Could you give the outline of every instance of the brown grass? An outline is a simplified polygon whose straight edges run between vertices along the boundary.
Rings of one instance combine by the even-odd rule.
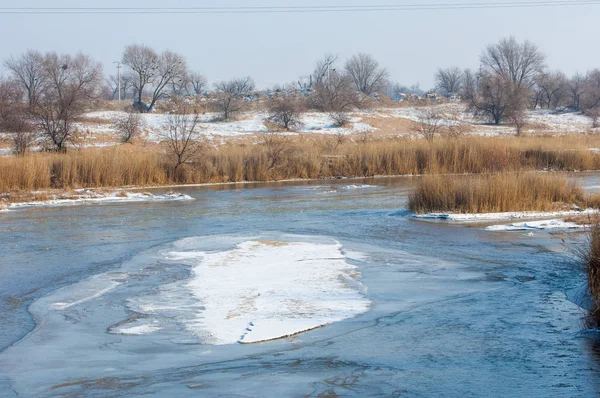
[[[591,305],[586,321],[586,327],[597,330],[600,329],[600,220],[597,216],[592,220],[588,220],[588,225],[591,225],[583,246],[578,246],[574,247],[574,253],[580,260],[587,275],[589,292],[591,297]]]
[[[440,212],[479,213],[521,211],[547,211],[570,207],[574,204],[580,204],[584,202],[584,194],[580,187],[574,183],[568,182],[566,175],[534,173],[504,173],[499,174],[472,176],[424,176],[415,191],[409,196],[409,209],[416,213]]]
[[[282,151],[277,151],[277,160],[273,166],[273,149],[259,140],[258,144],[241,140],[205,150],[192,164],[187,165],[175,174],[172,162],[160,145],[129,145],[106,148],[72,150],[66,154],[42,153],[19,157],[12,156],[0,157],[0,191],[109,187],[281,180],[286,179],[311,179],[337,177],[369,177],[381,175],[449,174],[513,172],[525,170],[546,170],[563,171],[600,169],[600,157],[590,151],[589,147],[600,147],[600,139],[594,136],[541,137],[535,138],[493,138],[467,137],[456,140],[435,140],[431,143],[421,140],[398,138],[374,138],[370,136],[359,136],[337,143],[337,137],[303,135],[296,138],[288,138]]]

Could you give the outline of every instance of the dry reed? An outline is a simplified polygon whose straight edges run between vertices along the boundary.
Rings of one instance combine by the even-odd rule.
[[[566,175],[559,175],[547,173],[504,173],[488,175],[468,176],[427,176],[423,177],[416,189],[409,197],[409,209],[416,213],[441,212],[474,213],[506,212],[517,211],[548,211],[566,207],[570,208],[573,204],[582,204],[585,200],[583,192],[578,185],[567,181]]]
[[[275,150],[267,144],[231,143],[204,151],[194,162],[174,173],[171,161],[161,148],[134,146],[98,149],[73,150],[66,154],[42,153],[19,157],[0,157],[0,193],[21,190],[57,189],[176,184],[256,181],[341,177],[369,177],[380,175],[448,174],[512,172],[526,170],[550,170],[563,171],[600,169],[600,157],[587,148],[600,146],[600,139],[590,136],[567,137],[507,138],[490,138],[468,137],[451,141],[437,140],[432,143],[407,138],[386,138],[339,142],[339,137],[302,136],[286,140],[285,147]],[[277,159],[271,158],[277,152]]]

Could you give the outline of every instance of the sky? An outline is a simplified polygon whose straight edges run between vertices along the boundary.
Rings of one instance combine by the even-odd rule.
[[[550,69],[560,69],[568,75],[600,67],[600,52],[598,48],[600,7],[600,3],[593,5],[540,8],[481,9],[334,13],[257,14],[95,15],[9,15],[0,13],[0,59],[17,56],[28,49],[66,53],[85,52],[103,63],[106,76],[117,72],[112,62],[121,59],[123,50],[128,44],[143,43],[159,51],[170,49],[184,55],[190,69],[204,74],[211,83],[241,76],[252,76],[259,87],[290,83],[311,73],[317,60],[327,53],[337,54],[342,62],[353,54],[363,52],[373,56],[388,70],[392,81],[407,85],[419,84],[424,90],[433,87],[436,68],[453,66],[478,68],[480,55],[485,46],[511,34],[521,41],[526,39],[535,43],[546,55]],[[415,0],[308,0],[258,0],[250,2],[239,0],[210,1],[192,0],[169,1],[165,0],[106,0],[96,3],[68,0],[0,0],[0,7],[181,7],[351,5],[394,4],[421,4]],[[429,0],[425,3],[473,3],[466,0]],[[0,68],[0,75],[7,75],[5,68]],[[499,0],[476,0],[481,3]]]

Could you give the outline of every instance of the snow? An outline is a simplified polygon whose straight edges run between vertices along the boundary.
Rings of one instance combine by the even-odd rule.
[[[485,229],[488,231],[518,231],[558,229],[576,229],[585,228],[586,226],[577,224],[572,222],[566,222],[562,220],[556,219],[551,220],[539,221],[531,221],[527,222],[517,223],[502,225],[496,225],[490,226]]]
[[[493,213],[466,213],[462,214],[454,213],[433,213],[414,215],[411,217],[418,219],[432,219],[454,221],[485,221],[519,219],[530,218],[528,219],[566,217],[571,216],[597,214],[598,210],[589,209],[585,210],[558,211],[552,212],[515,212]]]
[[[227,121],[215,121],[219,114],[212,113],[202,114],[198,132],[208,136],[219,136],[230,137],[243,135],[268,133],[269,129],[263,124],[269,116],[263,112],[250,112],[238,115],[241,120]],[[359,123],[361,119],[356,117],[350,119],[350,125],[354,127],[341,128],[332,126],[332,121],[326,113],[304,113],[301,118],[302,125],[298,128],[298,132],[309,133],[332,134],[347,134],[372,131],[373,127],[367,124]],[[148,139],[152,141],[160,141],[160,136],[168,119],[168,114],[149,114],[142,114]],[[117,133],[110,124],[89,123],[78,126],[83,130],[91,134],[112,134]],[[90,119],[113,120],[120,116],[124,112],[112,111],[86,113],[85,117]]]
[[[538,110],[528,112],[527,122],[533,125],[542,125],[547,130],[568,133],[580,133],[588,131],[592,128],[592,124],[591,119],[581,113],[571,112],[565,112],[563,113],[550,110]]]
[[[114,334],[129,335],[141,335],[153,333],[161,330],[161,328],[159,327],[148,325],[138,325],[140,326],[135,326],[127,328],[123,328],[115,329],[109,331]]]
[[[449,116],[453,115],[462,123],[469,125],[471,135],[495,136],[502,135],[514,135],[514,128],[506,125],[495,126],[491,125],[482,125],[480,120],[475,119],[472,113],[467,111],[467,107],[463,104],[459,103],[450,103],[448,104],[435,105],[428,107],[408,107],[404,108],[390,109],[391,116],[418,122],[425,109],[437,109],[442,115],[442,119],[440,122],[444,125],[450,125],[454,124],[458,121]],[[583,114],[575,112],[560,112],[552,110],[535,110],[527,112],[526,123],[532,126],[531,131],[543,131],[563,133],[581,133],[589,131],[592,125],[591,120]]]
[[[354,184],[350,185],[346,185],[341,188],[343,189],[361,189],[376,188],[376,186],[364,184]]]
[[[135,193],[119,191],[107,194],[103,194],[88,190],[78,190],[75,195],[59,195],[52,199],[48,200],[17,203],[8,204],[6,208],[10,210],[38,207],[46,207],[63,206],[96,203],[125,203],[148,202],[186,201],[195,200],[191,197],[180,193],[153,194],[149,193]]]
[[[170,252],[165,255],[167,259],[189,263],[193,268],[192,279],[185,286],[204,308],[184,324],[187,330],[207,344],[221,345],[239,343],[257,343],[282,338],[357,316],[367,311],[372,303],[364,296],[366,289],[358,279],[357,267],[347,263],[340,244],[324,244],[296,242],[247,241],[239,244],[232,250],[220,252]]]

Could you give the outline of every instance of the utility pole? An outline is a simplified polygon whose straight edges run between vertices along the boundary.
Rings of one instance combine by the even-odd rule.
[[[121,62],[115,61],[114,64],[117,64],[118,74],[118,101],[120,104],[121,100],[121,70],[122,66]]]

